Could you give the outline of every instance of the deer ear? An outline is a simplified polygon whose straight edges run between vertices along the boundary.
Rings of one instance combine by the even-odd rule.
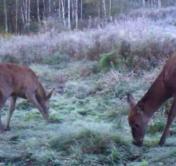
[[[50,99],[55,89],[53,88],[47,95],[47,99]]]
[[[135,106],[136,105],[134,97],[131,95],[133,94],[127,93],[127,101],[129,104],[131,108]]]

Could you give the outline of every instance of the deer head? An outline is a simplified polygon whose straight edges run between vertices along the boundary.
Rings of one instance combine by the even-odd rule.
[[[130,106],[130,110],[128,116],[128,121],[131,128],[132,135],[133,139],[133,143],[136,145],[141,146],[143,143],[144,136],[145,134],[145,130],[147,122],[145,121],[145,117],[143,113],[138,106],[135,101],[133,96],[131,94],[127,94],[127,100]]]

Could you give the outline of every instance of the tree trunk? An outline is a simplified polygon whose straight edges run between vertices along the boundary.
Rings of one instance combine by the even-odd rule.
[[[62,20],[62,9],[60,8],[62,8],[61,4],[61,0],[58,0],[58,5],[57,9],[58,13],[59,21]]]
[[[75,19],[74,20],[75,16],[75,5],[74,7],[75,3],[75,0],[71,0],[71,9],[70,7],[71,13],[71,25],[73,23]]]
[[[24,4],[25,2],[24,7],[25,5],[24,10],[25,16],[26,24],[28,24],[28,0],[25,0]]]
[[[112,14],[112,0],[109,0],[109,18]]]
[[[41,1],[37,0],[37,19],[39,24],[41,22],[40,17],[40,2]]]
[[[15,32],[18,33],[18,0],[16,0],[15,3],[16,7],[15,14]]]
[[[28,5],[27,12],[28,10],[27,14],[28,12],[27,17],[27,22],[29,26],[31,22],[31,14],[30,16],[31,10],[31,0],[28,0]]]
[[[46,10],[45,0],[43,0],[43,18],[45,18]]]
[[[98,13],[98,17],[101,18],[101,1],[98,1],[97,6]]]
[[[161,8],[162,7],[161,2],[161,0],[158,0],[158,8]]]
[[[48,0],[48,10],[50,16],[51,10],[51,0]]]
[[[61,0],[62,13],[62,17],[64,26],[66,26],[65,13],[65,5],[64,0]]]
[[[70,6],[71,8],[70,0],[68,0],[68,28],[71,29],[71,15]]]
[[[3,3],[4,7],[4,17],[5,31],[7,34],[8,30],[8,20],[7,11],[7,7],[6,0],[3,0],[4,5]]]
[[[78,17],[78,0],[75,0],[75,28],[78,29],[78,20],[79,22]]]
[[[142,0],[143,7],[146,7],[146,0]]]
[[[80,0],[80,18],[82,22],[83,16],[83,4],[82,0]]]
[[[102,2],[103,4],[103,8],[104,16],[106,19],[107,15],[106,4],[106,1],[104,0]]]
[[[25,18],[23,10],[23,3],[20,8],[21,18],[22,22],[22,26],[26,25],[25,24]]]

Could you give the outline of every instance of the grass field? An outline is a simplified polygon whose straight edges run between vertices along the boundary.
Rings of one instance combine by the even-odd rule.
[[[25,100],[19,100],[11,122],[11,130],[0,135],[0,165],[17,166],[31,165],[42,166],[46,165],[53,166],[89,166],[109,166],[113,165],[128,166],[167,166],[174,165],[176,161],[176,137],[174,132],[167,140],[166,145],[162,147],[158,146],[160,136],[165,124],[165,118],[164,111],[168,109],[170,105],[170,100],[160,108],[160,111],[155,114],[149,125],[143,147],[136,147],[131,143],[132,139],[130,129],[127,121],[128,109],[128,105],[126,101],[126,93],[129,92],[133,93],[137,101],[141,98],[158,75],[164,63],[168,56],[175,51],[175,25],[173,21],[174,14],[173,7],[149,14],[145,11],[142,15],[146,18],[141,22],[139,11],[131,14],[131,17],[139,15],[137,20],[129,20],[109,25],[103,29],[92,30],[88,30],[84,32],[64,32],[60,34],[53,35],[52,33],[40,34],[32,36],[9,36],[1,38],[0,54],[2,62],[12,62],[25,64],[35,71],[43,85],[48,90],[55,88],[54,93],[50,101],[50,118],[58,123],[46,124],[37,109]],[[6,115],[8,107],[8,102],[2,112],[3,122],[5,122]],[[165,12],[165,17],[156,22],[153,21],[155,15],[159,17]],[[174,123],[172,129],[176,129],[176,124]],[[151,27],[150,31],[146,30]]]
[[[154,79],[159,71],[157,68],[153,73],[147,72],[140,78],[131,73],[120,73],[114,70],[106,72],[93,73],[96,63],[91,61],[82,61],[74,61],[66,64],[63,68],[58,70],[57,66],[41,65],[34,64],[30,66],[39,76],[41,80],[48,89],[55,87],[56,89],[50,103],[50,118],[58,122],[54,124],[46,124],[42,118],[38,110],[24,100],[19,100],[17,106],[16,111],[12,119],[11,130],[0,135],[0,158],[1,162],[11,165],[126,165],[170,165],[175,162],[175,158],[176,152],[174,147],[176,139],[174,135],[168,138],[166,146],[160,148],[158,145],[159,138],[165,122],[163,111],[157,114],[151,122],[148,131],[143,148],[139,148],[131,144],[131,135],[127,120],[128,108],[125,95],[127,91],[132,91],[138,100],[143,94]],[[5,121],[5,116],[8,105],[3,110],[3,121]],[[166,109],[164,106],[162,110]]]

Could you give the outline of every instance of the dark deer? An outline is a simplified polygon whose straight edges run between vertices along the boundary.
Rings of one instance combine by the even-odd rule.
[[[138,103],[135,103],[133,96],[130,94],[127,95],[128,102],[130,105],[130,111],[128,117],[129,124],[131,128],[133,139],[133,143],[139,146],[143,145],[144,134],[145,136],[145,130],[149,121],[154,113],[161,105],[163,103],[168,99],[172,97],[173,97],[173,102],[171,108],[168,113],[167,122],[162,135],[160,139],[159,145],[163,145],[169,132],[169,129],[176,115],[176,56],[173,56],[168,60],[163,69],[159,75],[151,86],[147,92]]]
[[[3,125],[0,116],[0,132],[7,130],[10,128],[10,120],[15,109],[15,106],[17,98],[20,97],[26,99],[30,102],[36,107],[37,107],[40,112],[45,120],[49,122],[49,117],[48,108],[49,110],[48,103],[50,97],[51,97],[53,90],[49,93],[47,94],[38,79],[36,75],[32,70],[27,67],[9,63],[7,64],[0,64],[0,111],[9,97],[10,99],[10,105],[9,112],[7,118],[7,122],[5,128]]]

